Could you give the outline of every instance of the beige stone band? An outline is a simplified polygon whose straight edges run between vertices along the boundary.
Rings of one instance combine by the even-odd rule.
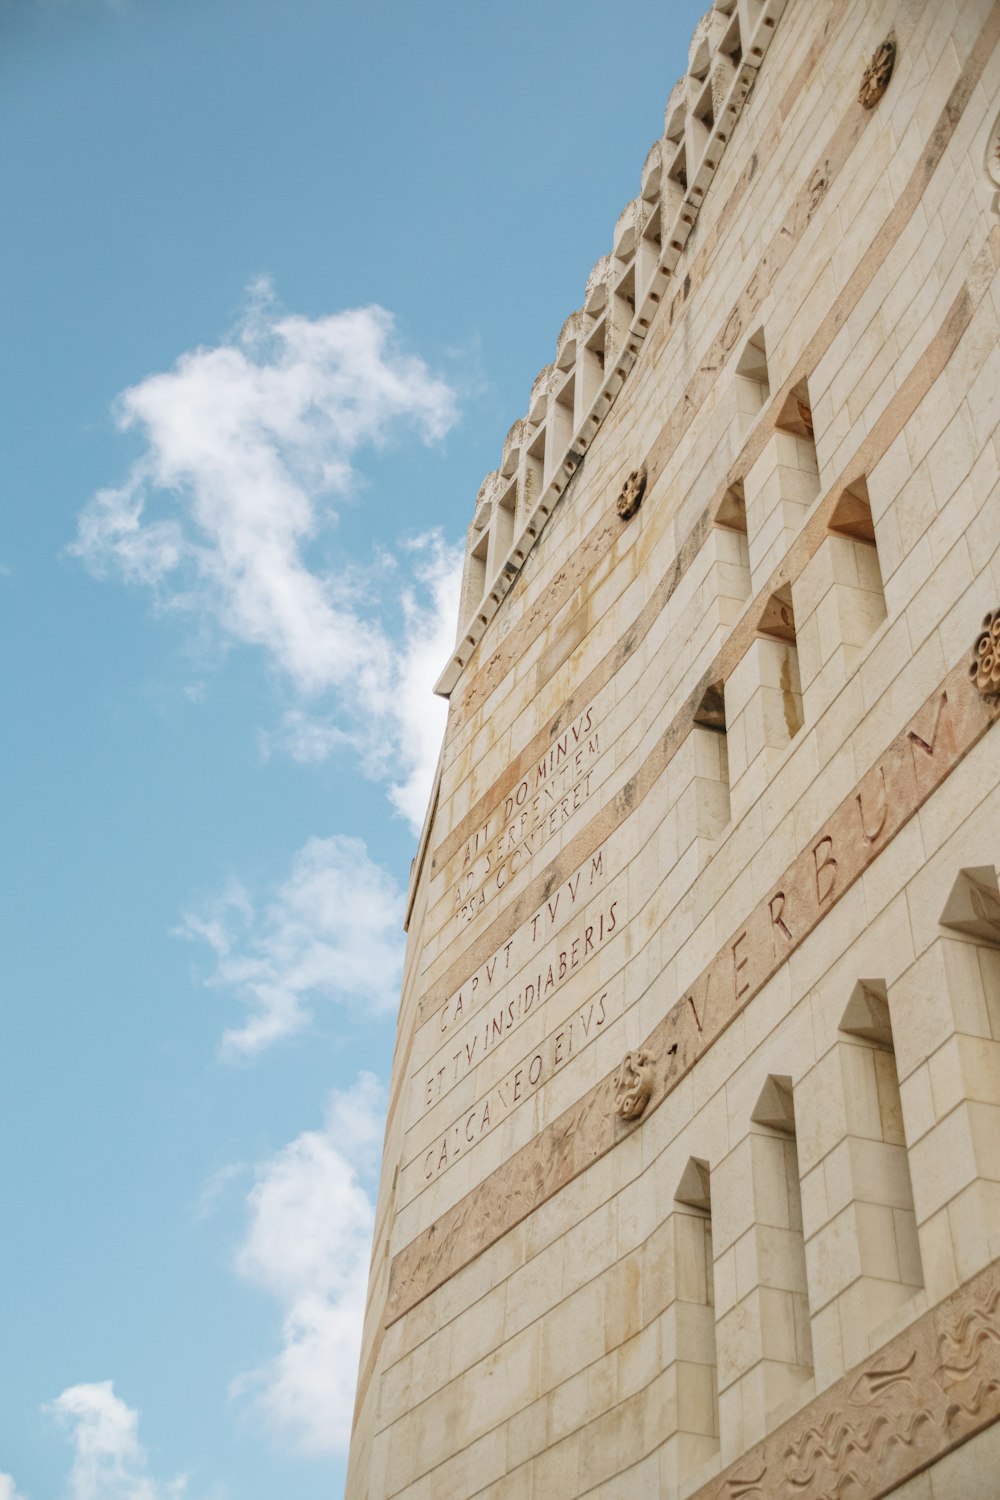
[[[877,1500],[996,1421],[1000,1414],[1000,1260],[995,1262],[865,1360],[689,1498],[693,1500],[780,1500],[793,1495],[804,1500],[840,1495]]]
[[[659,1060],[655,1086],[644,1119],[661,1103],[903,827],[1000,715],[1000,701],[986,702],[970,680],[965,659],[946,678],[794,860],[766,899],[760,901],[686,992],[675,1001],[641,1046]],[[391,1270],[385,1322],[395,1321],[612,1148],[625,1135],[642,1126],[626,1124],[613,1112],[614,1073],[607,1076],[395,1256]],[[631,811],[640,797],[620,794],[614,805]],[[637,776],[643,796],[656,777]]]

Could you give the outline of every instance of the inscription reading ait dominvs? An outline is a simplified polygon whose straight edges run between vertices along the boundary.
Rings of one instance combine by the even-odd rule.
[[[592,705],[550,746],[542,758],[493,811],[463,848],[461,871],[454,885],[454,911],[462,922],[470,922],[540,848],[580,808],[590,795],[592,767],[600,752],[600,736],[594,725],[594,710]]]

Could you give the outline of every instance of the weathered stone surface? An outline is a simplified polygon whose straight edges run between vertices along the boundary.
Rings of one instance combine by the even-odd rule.
[[[804,1500],[993,1500],[1000,1448],[1000,896],[1000,695],[994,646],[1000,567],[1000,230],[995,211],[1000,5],[718,0],[702,22],[631,201],[475,505],[457,649],[440,682],[451,703],[437,786],[409,892],[409,931],[347,1494],[350,1500],[579,1500],[628,1494]]]

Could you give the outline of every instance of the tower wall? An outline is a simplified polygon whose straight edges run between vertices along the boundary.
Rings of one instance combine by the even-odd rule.
[[[474,506],[456,651],[440,682],[451,703],[437,784],[417,858],[347,1496],[352,1500],[559,1500],[587,1496],[905,1496],[907,1500],[995,1500],[1000,1460],[1000,958],[1000,674],[981,626],[1000,603],[1000,222],[997,212],[1000,8],[983,0],[721,0],[704,20],[631,204]]]

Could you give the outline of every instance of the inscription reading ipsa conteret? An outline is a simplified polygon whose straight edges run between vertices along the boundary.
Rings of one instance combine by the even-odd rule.
[[[592,769],[600,753],[600,733],[595,723],[592,705],[550,746],[543,757],[498,805],[462,848],[461,867],[453,887],[453,909],[462,923],[471,921],[523,866],[587,800],[591,792]]]

